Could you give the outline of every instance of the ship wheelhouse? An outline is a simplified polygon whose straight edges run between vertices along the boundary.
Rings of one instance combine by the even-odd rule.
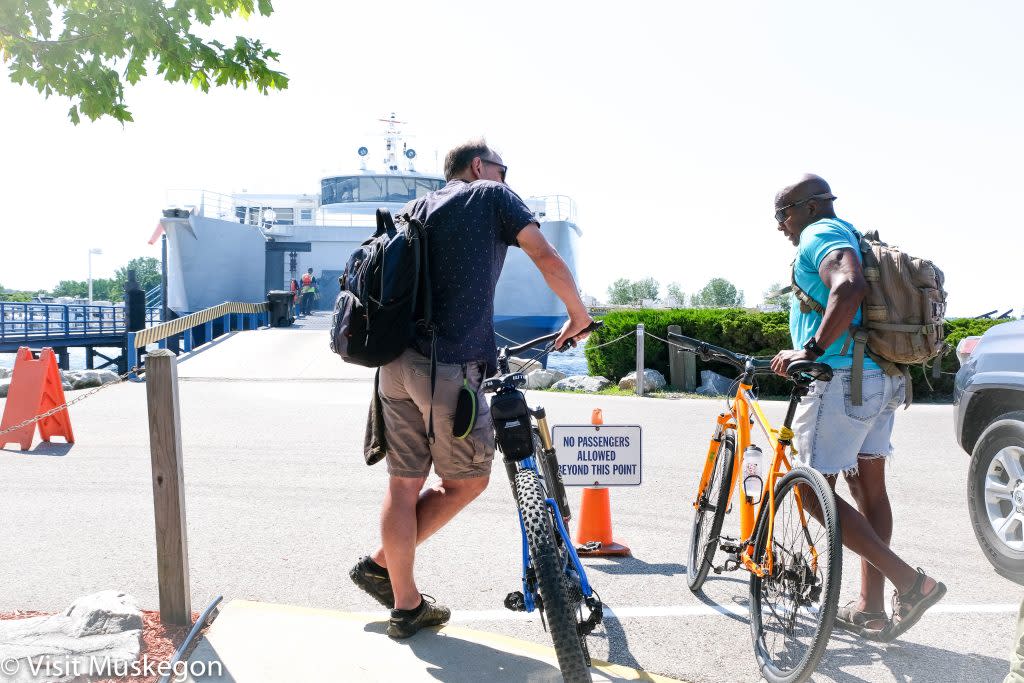
[[[425,195],[444,186],[446,182],[441,178],[413,175],[360,175],[326,177],[321,180],[321,205],[380,203],[404,203]]]

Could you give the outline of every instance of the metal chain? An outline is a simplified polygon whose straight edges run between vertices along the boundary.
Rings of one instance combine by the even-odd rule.
[[[593,349],[601,348],[608,345],[635,334],[635,330],[632,330],[616,338],[598,345],[593,346],[588,343],[586,348]],[[499,333],[495,332],[495,335],[506,341],[511,343],[513,345],[519,345],[522,343],[504,336]]]
[[[129,375],[134,374],[141,375],[145,370],[136,366],[122,375],[118,376],[117,380],[103,384],[82,395],[75,398],[34,417],[27,419],[21,423],[0,431],[0,436],[19,430],[29,425],[52,416],[88,398],[106,388],[121,383],[126,380]]]
[[[636,334],[636,330],[632,330],[616,338],[598,345],[594,346],[587,345],[587,349],[598,349],[616,342],[620,340]]]
[[[687,348],[675,342],[670,341],[657,336],[651,333],[645,331],[645,336],[651,337],[668,345],[683,350],[688,350]]]

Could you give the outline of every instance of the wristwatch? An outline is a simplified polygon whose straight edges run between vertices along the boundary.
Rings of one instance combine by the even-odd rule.
[[[814,337],[811,337],[803,347],[803,349],[813,355],[813,359],[815,360],[825,354],[825,350],[820,347]]]

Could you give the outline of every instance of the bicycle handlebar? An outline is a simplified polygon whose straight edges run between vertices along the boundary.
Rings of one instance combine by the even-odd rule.
[[[752,364],[753,374],[775,374],[771,367],[771,359],[760,359],[747,355],[735,353],[726,349],[712,345],[706,342],[674,333],[668,333],[669,340],[675,342],[685,350],[698,355],[704,360],[719,360],[745,371],[748,363]],[[798,385],[804,386],[815,380],[830,381],[833,375],[832,368],[827,364],[811,361],[792,362],[787,369],[787,377]]]
[[[734,366],[741,370],[745,370],[748,362],[752,363],[756,373],[761,374],[771,373],[771,361],[733,352],[727,349],[721,348],[700,340],[673,333],[668,333],[669,340],[675,342],[685,350],[700,356],[704,360],[718,360]]]
[[[559,331],[523,343],[516,346],[505,347],[509,355],[514,355],[528,349],[541,344],[556,340],[561,332]],[[592,321],[592,323],[579,333],[591,332],[603,326],[603,322],[597,321]],[[556,350],[563,352],[576,345],[571,339],[563,347]]]

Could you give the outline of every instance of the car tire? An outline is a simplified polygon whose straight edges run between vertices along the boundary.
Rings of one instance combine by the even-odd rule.
[[[1012,459],[1020,463],[1024,461],[1024,410],[1001,415],[986,428],[977,442],[972,455],[968,476],[968,505],[972,524],[977,540],[987,558],[1000,575],[1024,585],[1024,551],[1012,548],[997,529],[992,517],[1001,513],[1000,509],[991,507],[998,504],[986,499],[986,483],[993,479],[998,482],[1000,477],[1005,476],[1010,487],[1023,475],[1019,472],[1015,474],[1007,473],[1000,463]],[[1003,502],[1004,511],[1011,509],[1012,503]]]

